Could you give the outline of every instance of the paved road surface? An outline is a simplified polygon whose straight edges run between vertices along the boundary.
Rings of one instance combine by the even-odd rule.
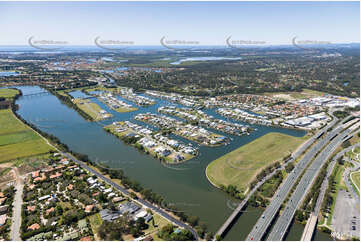
[[[271,223],[274,217],[279,210],[283,202],[286,198],[290,190],[293,186],[299,177],[317,153],[332,139],[345,127],[341,122],[331,131],[324,135],[320,138],[316,142],[305,154],[302,158],[296,165],[294,169],[287,177],[275,194],[271,202],[257,222],[248,236],[246,240],[261,240]],[[350,117],[348,117],[343,120],[345,120]]]
[[[200,240],[199,239],[197,232],[190,226],[176,219],[160,208],[155,206],[152,204],[138,197],[137,201],[144,206],[151,208],[153,210],[169,220],[180,227],[182,227],[188,230],[192,233],[196,240]],[[77,163],[77,164],[91,173],[95,175],[123,193],[129,196],[130,194],[127,190],[122,187],[98,172],[88,166],[83,162],[80,161],[73,156],[67,153],[61,152],[59,152],[63,155]]]
[[[21,213],[23,201],[22,197],[23,193],[24,184],[23,179],[19,176],[17,168],[15,168],[15,171],[17,178],[15,187],[16,191],[14,199],[13,208],[12,224],[11,225],[10,239],[14,241],[19,241],[21,240],[20,235],[21,217]]]
[[[332,227],[335,232],[335,234],[340,240],[344,236],[349,237],[349,238],[354,236],[359,237],[360,235],[360,231],[359,229],[360,225],[359,220],[359,216],[360,210],[358,209],[358,205],[355,199],[354,200],[350,193],[344,190],[339,190],[337,195],[337,199],[332,220]],[[353,225],[355,230],[352,229]]]
[[[78,164],[78,165],[87,170],[91,173],[95,175],[99,178],[103,180],[117,189],[123,193],[129,196],[130,195],[128,191],[112,181],[93,169],[86,165],[84,162],[80,161],[73,156],[68,153],[66,153],[61,151],[49,142],[49,140],[45,138],[41,135],[35,130],[30,127],[30,128],[46,141],[46,142],[64,156],[72,160]],[[142,199],[138,198],[137,201],[143,205],[152,209],[175,224],[188,230],[191,231],[191,232],[196,240],[200,240],[199,239],[197,232],[190,226],[176,219],[160,208],[153,205],[146,201]],[[15,115],[14,116],[21,122]]]
[[[322,204],[326,191],[328,187],[328,180],[332,173],[335,165],[338,159],[344,155],[346,153],[353,149],[354,147],[359,146],[359,143],[345,149],[338,153],[337,153],[328,166],[327,173],[326,177],[324,179],[320,189],[320,193],[317,199],[317,201],[314,209],[310,216],[301,238],[301,241],[310,241],[312,238],[314,231],[316,229],[317,223],[312,222],[312,218],[314,219],[318,217],[318,215],[320,212]]]
[[[300,156],[314,143],[318,136],[319,136],[329,128],[333,126],[337,121],[338,119],[334,116],[333,119],[329,124],[319,131],[309,139],[305,142],[292,154],[291,158],[281,165],[281,167],[276,169],[256,184],[253,188],[247,195],[244,200],[240,203],[234,211],[228,218],[225,222],[216,233],[215,235],[216,235],[220,235],[221,236],[224,232],[230,225],[235,218],[236,218],[238,214],[243,208],[247,203],[249,199],[257,190],[260,186],[261,186],[276,173],[276,172],[285,168],[287,164],[295,160]],[[214,236],[214,241],[216,238],[216,236]]]
[[[347,129],[337,136],[319,153],[306,171],[289,200],[287,204],[281,215],[276,222],[269,235],[268,240],[275,241],[279,241],[283,239],[298,207],[299,207],[308,191],[312,186],[313,181],[315,180],[320,171],[322,167],[326,162],[335,150],[342,144],[344,140],[353,130]],[[342,130],[335,129],[335,133]]]

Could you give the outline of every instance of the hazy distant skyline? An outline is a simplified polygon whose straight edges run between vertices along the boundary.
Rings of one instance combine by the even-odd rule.
[[[44,40],[65,41],[70,45],[94,45],[94,39],[98,36],[103,40],[130,41],[137,45],[159,45],[160,38],[164,36],[169,40],[197,41],[201,45],[224,45],[227,37],[232,36],[232,40],[264,41],[268,44],[291,44],[291,39],[296,36],[301,40],[328,41],[332,43],[341,43],[360,42],[360,25],[359,2],[50,2],[0,2],[0,45],[27,45],[28,38],[32,36],[37,40]]]

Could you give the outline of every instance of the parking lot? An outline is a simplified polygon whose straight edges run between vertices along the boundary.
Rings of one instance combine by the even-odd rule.
[[[359,212],[359,208],[356,200],[352,197],[350,193],[344,190],[339,190],[335,207],[334,214],[332,220],[332,226],[334,229],[338,238],[345,236],[350,237],[356,236],[359,237],[360,235]]]

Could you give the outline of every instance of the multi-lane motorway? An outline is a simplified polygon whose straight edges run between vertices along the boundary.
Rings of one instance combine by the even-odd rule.
[[[282,240],[287,231],[290,224],[297,209],[305,196],[311,187],[314,180],[321,169],[321,168],[329,158],[331,155],[344,140],[352,130],[351,129],[347,129],[338,135],[319,153],[306,171],[286,205],[281,215],[272,229],[267,240],[276,241]],[[337,128],[335,132],[338,130]]]
[[[324,146],[338,135],[345,127],[341,121],[335,128],[328,132],[318,139],[314,145],[310,148],[296,165],[294,169],[287,177],[275,194],[271,202],[257,222],[248,236],[246,240],[261,240],[265,234],[270,225],[280,208],[283,202],[286,198],[289,192],[292,188],[300,176],[313,159],[321,150]],[[318,133],[323,134],[327,127]],[[345,120],[350,117],[347,117]]]
[[[298,157],[302,155],[314,142],[315,140],[329,128],[333,126],[338,120],[336,117],[331,114],[333,118],[332,122],[331,122],[300,146],[291,156],[291,158],[284,163],[283,162],[282,166],[276,169],[265,177],[254,186],[248,193],[245,199],[241,202],[216,233],[214,239],[215,241],[216,239],[216,235],[221,236],[232,223],[233,221],[247,203],[249,199],[257,190],[263,183],[272,177],[276,172],[285,168],[287,164],[293,161],[298,159]]]

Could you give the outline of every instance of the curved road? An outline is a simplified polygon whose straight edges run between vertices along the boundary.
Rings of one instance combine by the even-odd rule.
[[[253,188],[242,201],[224,223],[217,232],[213,240],[216,240],[217,235],[221,236],[227,228],[231,225],[232,221],[236,218],[238,214],[243,208],[247,203],[249,199],[257,190],[260,187],[278,171],[284,169],[288,163],[298,159],[315,141],[322,134],[329,128],[333,126],[338,120],[336,117],[331,114],[333,118],[333,120],[304,143],[292,154],[291,158],[283,163],[280,167],[276,169],[265,177],[254,186]],[[208,180],[211,182],[209,179]]]
[[[344,126],[341,122],[332,130],[318,140],[316,142],[304,155],[300,161],[296,165],[294,169],[287,177],[275,194],[270,204],[263,213],[250,233],[247,238],[247,240],[261,240],[266,232],[271,223],[279,210],[283,202],[287,197],[289,192],[300,176],[309,164],[313,159],[316,154],[332,139],[339,134],[339,132],[343,130]],[[328,129],[329,126],[327,126],[319,132],[319,133]],[[346,120],[350,117],[348,117],[343,120]]]
[[[352,130],[348,129],[340,134],[335,138],[319,153],[306,171],[301,180],[298,184],[295,190],[291,196],[286,206],[281,215],[272,229],[269,236],[267,240],[275,241],[279,241],[283,239],[298,207],[309,190],[322,167],[326,162],[332,154],[342,143]]]

